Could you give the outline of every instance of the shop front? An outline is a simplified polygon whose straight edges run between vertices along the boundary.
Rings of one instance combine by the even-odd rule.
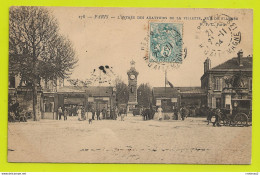
[[[84,109],[88,116],[94,109],[95,113],[98,109],[99,111],[104,110],[110,110],[115,104],[115,93],[113,93],[113,88],[111,87],[79,87],[69,86],[65,86],[61,88],[60,88],[57,93],[54,100],[56,104],[54,105],[55,107],[55,112],[60,106],[64,111],[65,107],[68,111],[68,115],[71,116],[77,116],[77,112],[79,108]]]
[[[162,108],[164,113],[173,113],[174,111],[175,110],[180,108],[180,103],[181,97],[179,92],[177,89],[168,87],[154,87],[153,90],[153,97],[154,105],[156,106],[156,110],[160,107]]]

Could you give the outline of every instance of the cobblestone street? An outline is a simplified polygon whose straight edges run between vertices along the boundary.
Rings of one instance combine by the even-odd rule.
[[[251,127],[229,127],[225,126],[219,127],[213,127],[212,124],[208,125],[205,118],[188,118],[184,121],[169,120],[161,121],[153,120],[147,121],[143,121],[141,117],[127,116],[124,121],[106,120],[96,121],[95,119],[91,125],[86,121],[78,121],[76,117],[69,117],[68,121],[46,120],[42,120],[39,122],[28,121],[27,123],[9,123],[8,132],[8,158],[13,162],[75,162],[98,163],[172,163],[225,164],[235,163],[236,164],[246,164],[251,162]]]

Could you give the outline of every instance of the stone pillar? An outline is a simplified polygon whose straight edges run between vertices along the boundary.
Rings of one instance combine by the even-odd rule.
[[[39,121],[42,117],[43,113],[42,112],[42,92],[39,92],[38,90],[37,94],[37,98],[36,111],[36,120]]]
[[[230,110],[232,107],[231,98],[231,94],[225,94],[225,107],[228,105],[230,105]]]

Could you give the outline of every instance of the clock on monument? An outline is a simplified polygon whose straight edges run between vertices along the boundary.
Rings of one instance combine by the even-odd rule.
[[[131,80],[134,80],[135,79],[135,75],[133,74],[131,74],[130,77]]]

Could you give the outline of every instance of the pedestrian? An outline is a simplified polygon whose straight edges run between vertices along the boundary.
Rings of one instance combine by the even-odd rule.
[[[218,109],[218,108],[214,110],[215,120],[213,123],[214,128],[216,126],[220,127],[221,126],[220,123],[221,112],[220,109]]]
[[[78,116],[78,114],[79,106],[75,105],[74,110],[74,116]]]
[[[64,110],[63,116],[64,114],[64,121],[67,120],[68,111],[66,107]]]
[[[110,119],[111,118],[110,113],[110,108],[108,106],[106,113],[106,117]]]
[[[160,105],[158,109],[157,110],[158,114],[158,118],[161,122],[163,116],[162,111],[163,113],[163,110]]]
[[[68,116],[71,116],[71,107],[70,105],[67,109],[68,113]]]
[[[118,109],[118,116],[122,117],[121,116],[122,112],[122,108],[120,106]]]
[[[102,116],[104,120],[106,117],[106,111],[105,106],[102,110]]]
[[[207,119],[208,123],[207,124],[208,126],[211,121],[213,114],[213,110],[210,108],[208,108],[208,112]]]
[[[173,112],[173,120],[178,120],[178,111],[176,107]]]
[[[87,107],[85,110],[85,118],[88,119],[90,119],[88,117],[88,113],[89,109]]]
[[[117,120],[118,110],[118,108],[116,106],[114,110],[115,116],[115,120]]]
[[[60,106],[58,109],[58,120],[61,120],[62,110],[62,108]]]
[[[82,120],[86,120],[85,113],[85,109],[86,108],[82,107],[81,114]]]
[[[92,111],[92,120],[95,120],[95,109],[93,107],[91,113]]]
[[[81,121],[81,114],[82,112],[80,106],[77,110],[78,120]]]
[[[121,121],[124,121],[124,118],[126,114],[124,113],[126,113],[126,109],[124,108],[122,108],[121,119]]]
[[[184,122],[185,118],[187,118],[188,114],[188,110],[184,105],[183,108],[182,106],[180,110],[181,118]]]
[[[115,108],[112,108],[111,111],[111,117],[114,121],[116,119]]]
[[[97,120],[101,120],[100,117],[100,111],[98,107],[96,113],[97,117]]]
[[[15,115],[13,111],[10,111],[8,117],[8,121],[11,122],[15,122]]]

